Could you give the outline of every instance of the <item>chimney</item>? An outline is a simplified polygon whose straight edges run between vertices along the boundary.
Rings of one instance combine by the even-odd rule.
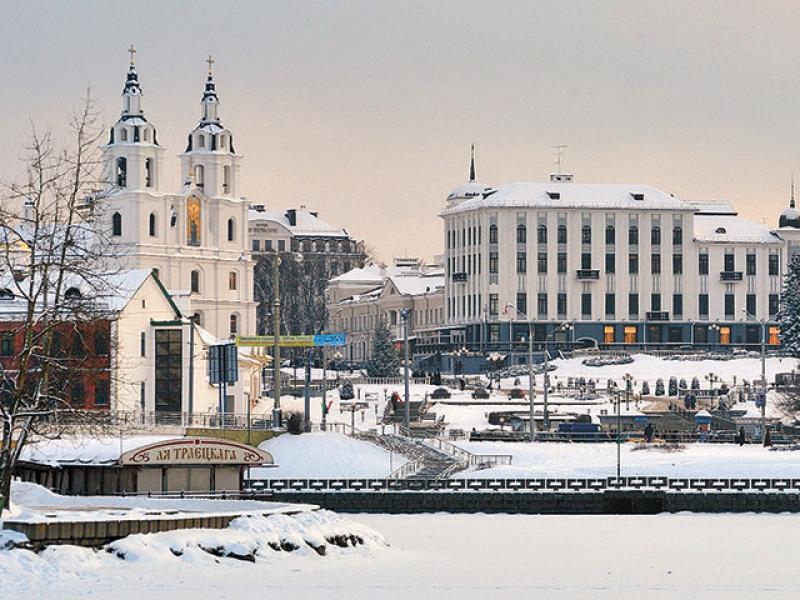
[[[288,209],[285,214],[285,216],[291,226],[296,226],[296,209]]]
[[[573,182],[573,175],[569,174],[563,174],[560,173],[556,174],[550,174],[550,182]]]

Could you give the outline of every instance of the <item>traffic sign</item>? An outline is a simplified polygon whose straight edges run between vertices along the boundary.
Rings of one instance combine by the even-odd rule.
[[[279,346],[284,347],[303,347],[344,346],[346,343],[346,333],[334,333],[332,334],[304,335],[292,336],[281,336],[279,340]],[[274,347],[274,336],[237,336],[236,341],[236,346],[259,347]]]
[[[346,346],[346,333],[333,333],[331,334],[319,334],[314,336],[314,346]]]

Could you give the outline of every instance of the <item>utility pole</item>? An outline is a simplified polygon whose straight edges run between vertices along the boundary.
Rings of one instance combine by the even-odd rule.
[[[282,427],[282,416],[280,404],[281,387],[280,346],[280,296],[279,267],[281,263],[280,257],[276,251],[274,258],[273,265],[273,331],[274,335],[273,356],[273,397],[274,401],[272,415],[272,427]]]
[[[404,329],[404,415],[403,417],[405,430],[410,433],[410,397],[409,374],[409,334],[408,330],[409,324],[409,309],[403,309],[401,313]]]
[[[311,362],[312,352],[309,348],[306,352],[305,368],[304,395],[304,432],[311,432],[310,411],[310,396],[311,374]],[[324,421],[324,407],[322,420]],[[324,398],[323,400],[323,406],[324,404]]]
[[[536,430],[535,421],[534,399],[535,395],[533,365],[533,329],[532,324],[529,319],[528,324],[529,333],[528,338],[528,361],[529,391],[530,441],[534,443]]]

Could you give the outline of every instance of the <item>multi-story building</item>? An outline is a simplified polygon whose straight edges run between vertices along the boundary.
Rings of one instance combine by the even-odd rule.
[[[445,227],[445,319],[441,331],[445,348],[523,349],[529,322],[533,322],[533,337],[540,348],[546,339],[611,348],[755,345],[761,343],[761,320],[767,325],[767,345],[780,345],[776,319],[787,254],[787,238],[800,234],[800,220],[792,206],[782,217],[782,227],[776,231],[738,216],[728,202],[688,202],[648,185],[576,183],[570,175],[555,175],[545,183],[511,183],[492,187],[476,182],[472,168],[469,182],[450,193],[442,216]]]
[[[327,316],[325,305],[325,288],[331,278],[364,265],[366,255],[363,243],[352,238],[344,228],[332,226],[320,219],[317,212],[309,211],[305,206],[280,212],[268,212],[263,205],[254,205],[249,212],[249,232],[251,248],[257,264],[255,271],[255,297],[258,304],[258,332],[264,334],[272,334],[272,320],[268,318],[271,313],[273,298],[273,274],[272,262],[276,256],[281,257],[280,276],[283,332],[294,334],[316,333],[325,328]]]
[[[444,271],[439,265],[426,265],[415,259],[396,259],[393,266],[371,265],[349,271],[330,280],[327,291],[328,311],[330,316],[329,331],[347,333],[347,344],[341,353],[348,361],[363,362],[370,358],[373,337],[378,320],[385,320],[395,341],[400,342],[404,337],[401,312],[408,311],[409,331],[412,352],[419,346],[439,343],[439,333],[444,314]]]

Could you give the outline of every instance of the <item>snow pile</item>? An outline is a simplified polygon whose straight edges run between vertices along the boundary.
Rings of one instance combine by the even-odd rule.
[[[390,456],[389,452],[371,443],[339,434],[324,432],[317,432],[299,435],[284,434],[263,442],[258,447],[269,452],[273,455],[278,466],[274,468],[250,468],[251,478],[383,478],[406,462],[403,456],[396,454]]]

